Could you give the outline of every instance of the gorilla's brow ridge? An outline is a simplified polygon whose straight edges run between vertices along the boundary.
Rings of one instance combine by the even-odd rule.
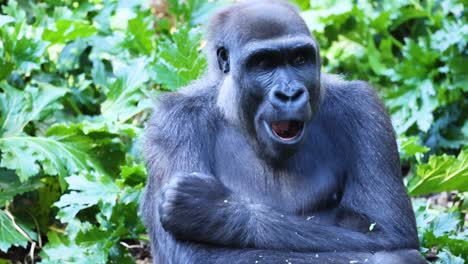
[[[251,42],[245,45],[242,49],[243,50],[241,58],[245,59],[249,57],[254,53],[273,51],[280,51],[284,49],[289,50],[299,49],[306,48],[311,48],[316,49],[318,48],[311,37],[298,36],[300,37],[283,37],[267,40],[260,40]]]

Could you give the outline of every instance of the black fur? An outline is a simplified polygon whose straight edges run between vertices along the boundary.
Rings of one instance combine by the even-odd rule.
[[[268,41],[278,35],[298,36],[310,34],[293,7],[278,0],[251,4],[241,3],[222,12],[213,19],[210,41],[213,47],[207,53],[214,58],[210,62],[209,74],[181,92],[162,96],[152,119],[148,122],[145,155],[150,176],[141,209],[150,236],[154,263],[424,263],[418,252],[418,241],[413,212],[402,180],[396,143],[389,118],[373,91],[365,82],[355,81],[348,82],[331,75],[319,75],[320,64],[316,44],[307,49],[312,60],[286,76],[282,70],[267,79],[259,74],[247,76],[248,66],[240,63],[246,52],[239,51],[260,39]],[[255,118],[259,115],[272,115],[280,120],[285,117],[304,120],[305,124],[303,139],[286,147],[262,133]],[[268,95],[283,87],[293,89],[305,87],[308,101],[295,111],[289,102],[284,108],[277,108]],[[218,104],[220,90],[227,78],[233,78],[234,84],[227,88],[238,91],[238,98],[233,98],[236,108],[227,110]],[[220,47],[225,48],[230,56],[228,60],[217,56]],[[226,117],[226,112],[235,112],[236,121]],[[277,13],[269,15],[273,9]]]

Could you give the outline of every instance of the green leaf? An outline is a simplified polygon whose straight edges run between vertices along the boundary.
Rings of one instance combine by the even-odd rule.
[[[121,169],[121,176],[124,181],[124,185],[134,186],[145,182],[146,180],[146,169],[144,165],[142,164],[136,164],[132,166],[123,166]]]
[[[403,159],[407,159],[414,156],[419,156],[429,151],[430,149],[426,147],[419,144],[419,138],[415,136],[410,137],[400,136],[398,139],[398,143],[399,147],[400,155]]]
[[[440,211],[440,209],[435,209],[428,207],[428,203],[426,199],[418,199],[413,201],[417,223],[419,239],[422,247],[427,248],[435,248],[433,247],[450,249],[453,254],[460,255],[467,257],[468,255],[468,232],[464,231],[460,231],[463,225],[463,216],[457,208],[451,208],[449,212]]]
[[[20,246],[26,248],[28,243],[28,239],[21,234],[21,233],[17,231],[11,220],[3,210],[0,210],[0,251],[6,252],[12,246]]]
[[[439,258],[436,263],[437,264],[464,264],[465,262],[461,257],[455,256],[448,251],[446,250],[444,250],[437,254],[438,259]]]
[[[443,28],[434,33],[432,37],[431,46],[432,48],[441,52],[445,52],[448,48],[452,46],[456,46],[459,52],[463,52],[467,46],[468,36],[468,25],[461,21],[451,21],[443,20]]]
[[[122,193],[121,194],[120,199],[124,204],[128,204],[133,203],[138,204],[142,195],[144,185],[146,181],[147,175],[145,166],[142,164],[134,164],[131,166],[123,166],[121,169],[121,178],[117,182],[122,189]]]
[[[382,62],[380,56],[381,58],[379,51],[376,49],[375,44],[373,39],[370,35],[367,41],[368,45],[367,47],[369,64],[370,64],[372,70],[377,74],[382,75],[386,72],[387,68]]]
[[[37,179],[30,181],[24,183],[20,182],[18,178],[14,172],[2,169],[0,169],[0,207],[4,207],[5,203],[10,202],[16,195],[35,190],[41,187],[43,184]]]
[[[41,171],[48,175],[58,175],[63,189],[65,185],[63,178],[78,171],[85,170],[96,170],[102,172],[101,166],[94,158],[94,153],[90,152],[94,145],[94,141],[83,134],[84,133],[75,127],[57,126],[53,126],[47,132],[47,137],[15,136],[0,138],[0,147],[2,154],[2,158],[0,163],[0,167],[4,167],[13,170],[15,170],[21,181],[24,182]]]
[[[169,6],[169,12],[179,18],[180,22],[185,22],[191,26],[194,26],[201,23],[205,22],[214,12],[220,8],[229,4],[229,1],[224,1],[216,0],[218,1],[202,0],[189,0],[185,1],[173,0],[168,0]]]
[[[439,107],[439,103],[437,99],[434,95],[436,94],[433,83],[430,80],[418,81],[412,80],[416,83],[411,83],[411,86],[404,87],[408,90],[404,91],[400,94],[392,95],[393,98],[388,98],[386,102],[392,113],[392,121],[395,125],[396,134],[402,134],[408,131],[415,123],[421,131],[427,132],[434,120],[433,112]]]
[[[201,37],[200,33],[194,29],[190,30],[189,28],[181,28],[172,35],[172,40],[166,39],[160,42],[158,52],[156,58],[158,59],[154,63],[154,70],[156,73],[156,81],[162,84],[165,88],[173,91],[180,87],[187,85],[191,81],[197,79],[205,71],[207,64],[206,57],[201,53],[199,49]]]
[[[408,190],[411,195],[420,195],[437,192],[458,190],[459,192],[468,191],[468,149],[463,149],[457,158],[443,154],[442,156],[431,156],[427,164],[422,164],[418,165],[417,172],[409,181],[408,186]]]
[[[88,42],[82,39],[76,39],[78,40],[68,43],[62,50],[58,58],[57,63],[57,68],[64,72],[67,71],[76,70],[80,68],[80,64],[82,59],[81,57],[84,51],[88,48]]]
[[[62,222],[66,223],[72,221],[78,212],[83,209],[99,204],[102,211],[107,207],[111,207],[115,205],[120,189],[109,177],[97,174],[98,173],[80,173],[82,174],[69,176],[66,180],[69,186],[70,193],[62,195],[59,201],[54,204],[60,209],[60,210],[57,216]]]
[[[58,20],[55,24],[55,30],[44,29],[43,39],[49,41],[54,44],[65,43],[69,41],[74,40],[78,38],[83,38],[92,36],[97,33],[97,29],[93,25],[89,25],[86,21],[63,20]]]
[[[0,54],[2,57],[0,60],[0,81],[3,79],[8,77],[14,69],[27,76],[30,75],[31,71],[40,69],[40,65],[44,60],[44,53],[46,50],[47,44],[40,39],[40,33],[35,32],[29,25],[28,27],[24,21],[15,25],[15,28],[5,27],[7,26],[0,27],[0,44],[1,42]]]
[[[47,235],[49,241],[39,254],[41,257],[41,264],[57,264],[61,263],[80,264],[92,263],[99,264],[103,264],[107,263],[108,254],[103,246],[98,243],[86,246],[78,245],[74,240],[67,236],[60,235],[54,232],[49,232]]]
[[[0,27],[4,25],[15,21],[15,19],[14,18],[10,16],[0,15]]]
[[[132,51],[136,53],[141,53],[149,55],[154,51],[155,45],[155,30],[153,27],[154,22],[154,18],[150,11],[146,12],[140,12],[135,18],[128,20],[128,27],[126,33],[126,39],[123,45],[126,49],[130,49]]]
[[[192,9],[190,25],[195,26],[201,24],[206,24],[208,21],[216,11],[231,4],[230,0],[218,0],[214,1],[206,0],[189,0],[194,2],[193,9]]]
[[[116,79],[108,88],[107,98],[101,105],[101,112],[103,117],[109,121],[116,121],[122,123],[144,110],[152,107],[151,100],[145,95],[144,86],[149,79],[149,77],[146,69],[147,63],[145,59],[138,59],[128,65],[122,65],[115,70]]]
[[[304,10],[310,8],[310,0],[292,0],[292,2],[294,2],[300,9]]]
[[[9,85],[5,82],[1,82],[0,85],[0,107],[0,136],[6,137],[20,135],[23,129],[29,122],[39,120],[42,113],[48,110],[56,109],[56,107],[53,103],[67,92],[67,90],[63,88],[58,88],[46,83],[38,83],[38,87],[27,86],[24,91],[19,90]]]
[[[440,237],[446,234],[450,233],[454,233],[457,229],[461,221],[460,218],[460,214],[458,213],[453,212],[449,213],[443,213],[439,214],[437,218],[432,221],[432,226],[431,226],[433,234],[437,237]]]

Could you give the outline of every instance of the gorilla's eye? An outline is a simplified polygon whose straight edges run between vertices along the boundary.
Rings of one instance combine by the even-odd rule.
[[[304,55],[298,54],[300,55],[295,56],[293,60],[293,64],[296,65],[302,65],[306,63],[306,59]]]
[[[274,68],[278,65],[280,59],[278,55],[273,52],[267,51],[260,51],[262,52],[257,52],[249,57],[248,60],[248,65],[254,69],[259,70],[270,70]]]
[[[273,67],[275,63],[273,59],[268,57],[263,57],[265,58],[260,58],[257,63],[257,65],[259,68],[268,69]]]

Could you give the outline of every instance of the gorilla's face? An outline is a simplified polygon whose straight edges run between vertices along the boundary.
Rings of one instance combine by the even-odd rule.
[[[212,43],[222,43],[216,47],[217,65],[224,77],[224,84],[218,97],[218,105],[229,119],[238,119],[241,129],[246,129],[249,134],[257,142],[259,154],[276,160],[280,160],[295,152],[301,144],[307,131],[308,125],[320,101],[320,59],[318,45],[311,35],[305,23],[295,10],[281,4],[274,5],[259,1],[258,3],[242,7],[234,17],[228,13],[224,14],[226,20],[221,30],[215,32]],[[233,82],[231,86],[226,80]]]
[[[292,37],[289,36],[251,42],[243,48],[237,65],[239,65],[237,77],[240,91],[241,113],[250,132],[254,134],[262,149],[269,157],[280,158],[292,154],[300,145],[312,116],[315,111],[320,100],[320,65],[317,45],[309,35]]]

